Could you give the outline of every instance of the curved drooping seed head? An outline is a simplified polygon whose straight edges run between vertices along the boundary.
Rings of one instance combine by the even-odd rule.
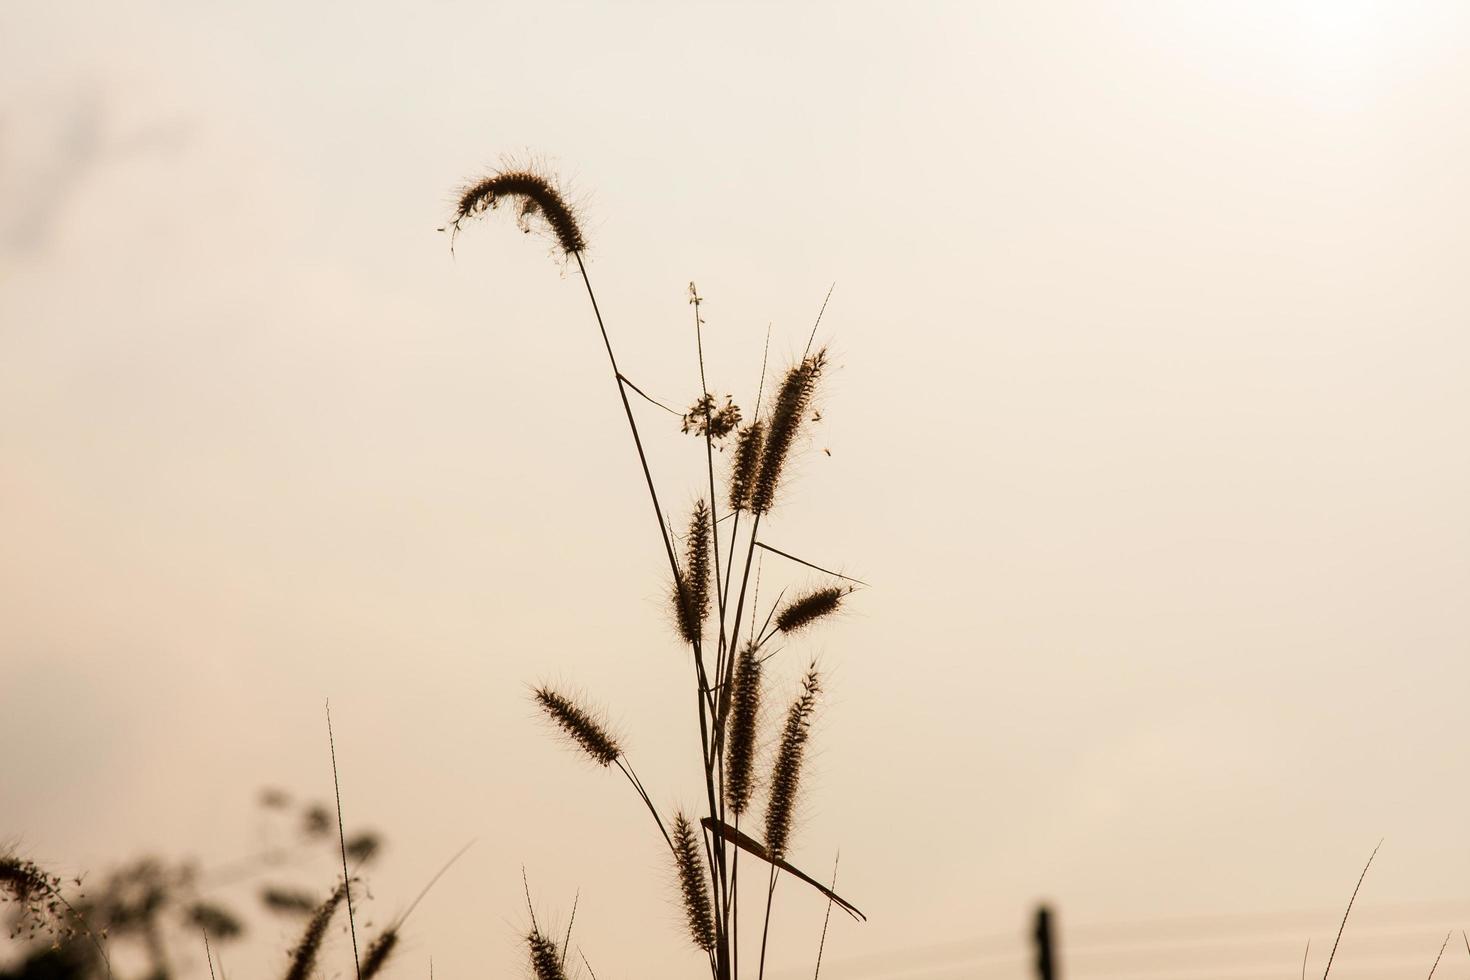
[[[750,508],[752,492],[757,475],[765,438],[765,422],[757,420],[750,425],[740,430],[737,439],[729,487],[729,503],[732,510],[738,511]]]
[[[543,934],[536,927],[527,936],[527,940],[532,970],[536,980],[566,980],[566,975],[561,956],[555,942]]]
[[[840,587],[830,586],[813,590],[800,596],[783,608],[776,618],[776,627],[781,631],[788,634],[794,633],[837,611],[848,590]]]
[[[777,394],[762,451],[759,470],[751,491],[750,509],[757,514],[765,514],[773,506],[781,475],[826,363],[826,352],[824,348],[806,357],[789,370]]]
[[[729,734],[726,756],[726,770],[725,793],[727,804],[736,815],[743,813],[749,806],[755,787],[753,768],[757,728],[761,705],[762,662],[755,654],[753,645],[747,645],[738,656],[733,675],[733,691],[730,711]]]
[[[692,824],[683,812],[675,816],[673,834],[674,856],[687,923],[692,941],[699,948],[707,951],[713,949],[716,941],[711,904],[705,878],[704,864]]]
[[[318,953],[333,915],[346,896],[347,884],[345,879],[316,910],[309,922],[298,944],[294,949],[285,980],[306,980],[312,973]]]
[[[691,517],[687,542],[685,567],[676,575],[673,598],[676,619],[681,637],[690,644],[697,644],[702,637],[704,621],[708,614],[710,590],[710,511],[704,501],[699,500]]]
[[[456,235],[464,222],[496,208],[504,201],[513,201],[516,207],[518,225],[528,232],[536,218],[543,220],[563,252],[569,255],[583,251],[586,245],[575,213],[551,179],[529,169],[508,169],[497,172],[466,187],[459,197],[451,227]]]
[[[772,772],[765,817],[766,848],[774,859],[783,859],[789,843],[791,826],[796,805],[805,747],[809,737],[810,723],[820,689],[817,669],[813,665],[803,678],[801,693],[789,708]]]
[[[545,686],[536,688],[532,696],[549,717],[571,741],[579,747],[596,763],[605,767],[617,759],[622,754],[619,745],[603,723],[590,711],[569,698]]]

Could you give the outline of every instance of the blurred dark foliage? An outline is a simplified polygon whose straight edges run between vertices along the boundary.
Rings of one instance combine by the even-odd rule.
[[[320,803],[294,803],[282,789],[265,789],[256,800],[263,811],[284,814],[292,827],[290,841],[222,866],[204,869],[195,860],[147,856],[116,865],[94,882],[79,878],[67,883],[70,890],[41,912],[53,919],[50,929],[36,929],[30,922],[38,912],[35,896],[0,879],[0,921],[10,924],[0,942],[0,980],[106,980],[110,970],[113,980],[172,980],[176,975],[176,951],[187,949],[184,959],[191,967],[202,954],[203,935],[214,949],[239,940],[248,933],[249,914],[225,894],[238,893],[241,884],[313,861],[331,866],[340,856],[335,813]],[[251,906],[270,913],[306,918],[326,896],[271,880],[258,887]],[[359,831],[346,837],[347,859],[358,868],[372,861],[382,850],[382,837],[371,831]],[[16,867],[34,865],[11,858]],[[340,879],[340,864],[332,874]]]

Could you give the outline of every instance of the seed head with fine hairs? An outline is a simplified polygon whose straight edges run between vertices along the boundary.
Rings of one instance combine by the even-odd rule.
[[[739,511],[750,507],[752,494],[763,449],[765,433],[765,423],[757,419],[750,425],[740,430],[737,439],[729,489],[729,503],[732,510]]]
[[[773,859],[781,859],[785,856],[797,799],[805,746],[809,737],[810,723],[820,689],[818,672],[813,664],[803,678],[801,692],[788,711],[771,777],[765,824],[766,846]]]
[[[812,590],[797,598],[781,610],[776,619],[776,627],[781,631],[788,634],[794,633],[837,611],[848,590],[840,587],[830,586]]]
[[[34,862],[3,854],[0,858],[0,904],[12,900],[20,907],[10,938],[15,939],[25,932],[27,939],[35,938],[38,932],[56,933],[57,938],[71,938],[73,931],[61,924],[65,921],[63,914],[68,906],[61,892],[61,877],[47,873]]]
[[[810,355],[789,370],[777,394],[763,448],[759,471],[751,492],[751,510],[758,514],[767,513],[773,505],[781,474],[826,363],[826,352],[824,348]]]
[[[747,645],[738,656],[733,676],[733,689],[726,756],[726,770],[725,793],[727,805],[738,816],[748,808],[755,789],[753,770],[757,726],[761,704],[762,661],[755,654],[753,645]]]
[[[347,884],[345,879],[316,910],[308,924],[298,944],[293,951],[290,965],[284,980],[308,980],[313,970],[319,950],[333,915],[346,896]]]
[[[540,686],[533,692],[534,699],[563,733],[599,765],[607,767],[621,755],[621,750],[617,742],[598,718],[571,699],[545,686]]]
[[[531,221],[538,217],[545,221],[562,251],[569,255],[583,251],[586,246],[576,215],[561,193],[549,178],[528,169],[508,169],[493,174],[467,187],[460,196],[451,225],[456,235],[465,221],[498,207],[502,201],[513,201],[517,208],[517,220],[523,230],[530,230]]]
[[[534,928],[527,936],[532,971],[536,980],[566,980],[566,975],[561,956],[556,943],[545,935],[538,928]]]
[[[396,947],[399,939],[398,928],[389,927],[371,942],[364,953],[361,968],[361,980],[370,980],[380,972]]]
[[[713,950],[716,941],[711,903],[705,880],[704,864],[692,823],[681,811],[674,819],[673,840],[675,861],[687,923],[693,943],[702,950]]]
[[[706,502],[699,500],[691,517],[687,542],[685,566],[676,577],[673,598],[677,623],[681,637],[690,644],[697,644],[702,636],[704,621],[708,613],[710,588],[710,512]]]

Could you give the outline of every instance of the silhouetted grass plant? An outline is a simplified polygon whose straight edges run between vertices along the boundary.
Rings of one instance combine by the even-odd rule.
[[[766,781],[756,777],[764,694],[763,664],[781,650],[766,649],[773,636],[802,633],[834,614],[852,586],[823,585],[782,606],[779,595],[756,630],[757,587],[751,583],[760,548],[837,579],[844,578],[765,544],[760,536],[762,522],[778,504],[784,479],[799,448],[828,359],[826,348],[808,349],[783,374],[767,406],[758,394],[750,422],[729,395],[721,401],[710,390],[705,374],[701,297],[690,283],[699,390],[680,420],[681,431],[704,440],[706,496],[695,502],[679,549],[657,489],[629,392],[653,401],[621,371],[583,259],[586,243],[578,217],[553,179],[531,168],[509,167],[468,185],[461,193],[450,228],[456,236],[467,222],[507,204],[525,231],[541,223],[584,282],[639,461],[668,565],[675,630],[689,651],[706,812],[696,820],[681,810],[667,824],[632,768],[625,750],[587,706],[545,686],[533,688],[533,698],[559,731],[600,766],[618,765],[648,810],[670,850],[691,944],[707,955],[713,980],[735,980],[739,974],[739,855],[743,852],[769,867],[756,976],[762,976],[777,874],[788,873],[861,920],[857,909],[787,861],[806,746],[822,685],[815,662],[807,669],[781,728]],[[561,976],[565,956],[534,925],[527,937],[532,972],[541,980]],[[738,829],[763,785],[767,788],[763,844]],[[728,473],[716,472],[716,452],[732,434],[735,440]]]

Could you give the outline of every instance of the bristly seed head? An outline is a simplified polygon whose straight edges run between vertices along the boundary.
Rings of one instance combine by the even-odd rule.
[[[729,503],[732,510],[738,511],[750,508],[752,492],[763,448],[765,435],[765,423],[757,419],[750,425],[740,430],[737,440],[729,488]]]
[[[753,769],[757,728],[761,704],[762,661],[755,654],[753,645],[747,645],[738,656],[733,675],[733,689],[729,725],[729,738],[726,754],[726,775],[725,788],[726,802],[737,816],[748,808],[755,789]]]
[[[783,859],[787,849],[797,798],[805,745],[809,737],[810,723],[820,689],[818,672],[813,664],[803,678],[801,693],[788,711],[771,777],[765,824],[766,847],[773,858]]]
[[[65,924],[65,913],[69,907],[61,892],[62,877],[48,874],[35,863],[12,855],[0,855],[0,904],[12,900],[19,906],[9,938],[16,939],[25,933],[25,939],[34,939],[39,933],[50,933],[57,941],[72,938],[76,931]]]
[[[705,880],[704,864],[692,824],[681,811],[674,819],[673,839],[676,867],[690,935],[696,947],[708,951],[716,945],[712,908]]]
[[[512,169],[498,172],[475,183],[464,190],[457,204],[451,227],[456,235],[464,222],[497,207],[504,200],[514,201],[517,208],[517,222],[524,232],[531,230],[531,222],[538,216],[544,220],[564,253],[569,255],[583,251],[586,246],[576,215],[550,179],[529,169]]]
[[[706,502],[699,500],[691,517],[687,542],[685,567],[676,575],[673,597],[676,619],[681,637],[690,644],[698,644],[702,637],[704,621],[708,614],[710,590],[710,512]]]
[[[361,980],[370,980],[380,972],[395,948],[399,938],[398,929],[390,927],[384,931],[369,944],[363,956],[361,967]]]
[[[777,394],[764,444],[759,471],[751,492],[751,510],[758,514],[767,513],[773,505],[781,474],[826,363],[826,352],[824,348],[807,357],[789,370]]]
[[[776,625],[779,630],[788,634],[794,633],[837,611],[848,590],[840,587],[830,586],[808,592],[789,603],[776,617]]]
[[[292,955],[292,959],[285,980],[308,980],[313,970],[318,953],[333,915],[346,896],[347,884],[345,879],[318,908],[313,915]]]
[[[569,738],[599,765],[607,767],[621,755],[621,749],[614,738],[594,715],[567,697],[543,685],[534,691],[534,699]]]
[[[534,927],[527,937],[532,970],[536,980],[567,980],[560,953],[555,942]]]

